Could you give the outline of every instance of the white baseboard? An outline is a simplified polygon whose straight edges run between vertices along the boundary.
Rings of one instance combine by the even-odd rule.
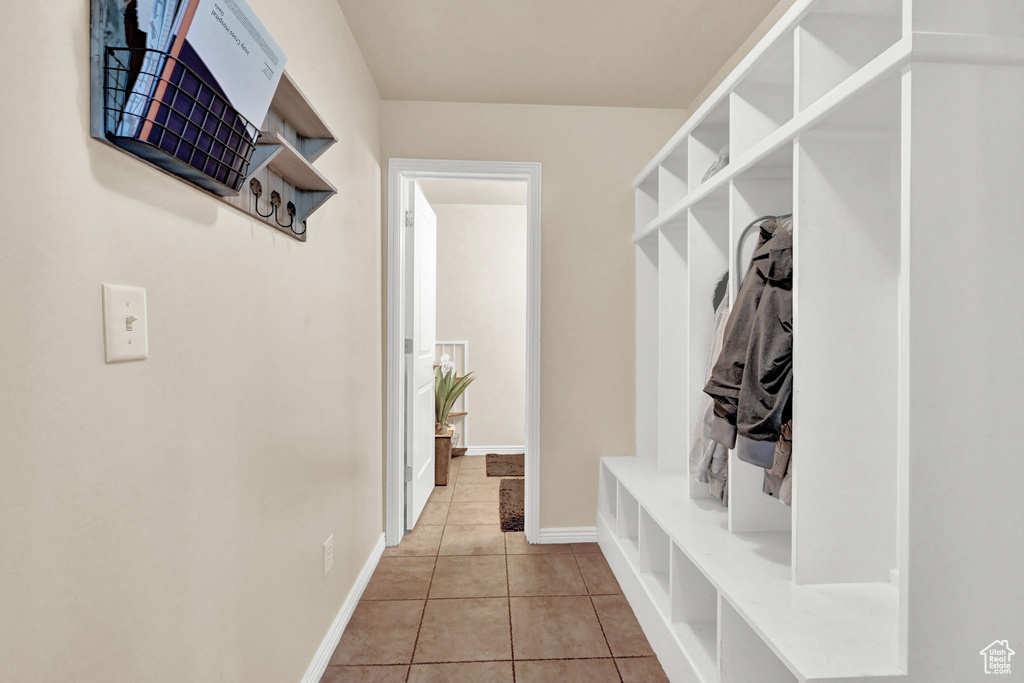
[[[385,549],[385,537],[382,533],[358,576],[355,583],[347,596],[302,679],[300,683],[319,683],[350,619]]]
[[[525,446],[477,446],[475,447],[467,447],[465,455],[507,454],[517,454],[525,452]]]
[[[543,528],[539,530],[539,534],[538,543],[543,544],[577,543],[594,542],[598,542],[598,534],[596,525],[589,527],[572,527],[550,528]]]

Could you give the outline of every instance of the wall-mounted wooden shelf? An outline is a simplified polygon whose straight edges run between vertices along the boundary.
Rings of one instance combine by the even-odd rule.
[[[264,190],[264,196],[257,200],[248,188],[244,188],[239,196],[225,199],[228,203],[271,226],[302,241],[306,239],[305,221],[331,197],[337,193],[337,189],[313,164],[337,139],[289,74],[285,71],[261,129],[261,134],[250,167],[248,180],[257,179]],[[270,211],[269,196],[274,190],[280,194],[283,207],[290,202],[297,208],[292,227],[282,227],[281,223],[288,225],[290,218],[284,215],[262,216]]]
[[[299,88],[290,75],[286,71],[282,77],[276,93],[270,108],[291,125],[300,136],[308,139],[329,141],[332,143],[337,141],[330,129],[325,124],[322,118]],[[303,152],[312,160],[318,156]]]
[[[299,190],[336,192],[336,188],[292,144],[279,133],[271,131],[261,133],[256,154],[265,154],[265,161],[257,164],[255,158],[250,170],[250,176],[254,175],[266,166],[279,175],[287,183]]]
[[[91,0],[91,135],[96,139],[118,148],[154,168],[183,180],[199,190],[219,199],[252,217],[301,241],[306,241],[306,221],[323,203],[337,192],[336,188],[313,164],[337,139],[324,120],[287,71],[282,74],[268,113],[259,128],[260,133],[243,180],[238,175],[245,167],[243,159],[239,161],[237,171],[227,184],[209,179],[200,172],[166,155],[150,154],[130,139],[112,137],[107,119],[110,106],[105,97],[112,89],[103,87],[109,80],[109,48],[123,49],[123,17],[118,3],[111,0]],[[259,199],[252,192],[250,182],[255,179],[264,191]],[[274,193],[281,198],[276,213],[269,202]],[[294,216],[290,216],[289,205],[294,206]]]

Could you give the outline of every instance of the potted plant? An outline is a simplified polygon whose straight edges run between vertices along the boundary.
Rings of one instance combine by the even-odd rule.
[[[461,377],[456,377],[453,364],[444,364],[436,375],[435,382],[435,485],[447,485],[452,449],[452,436],[454,432],[454,426],[448,423],[448,418],[454,404],[474,379],[472,371]]]

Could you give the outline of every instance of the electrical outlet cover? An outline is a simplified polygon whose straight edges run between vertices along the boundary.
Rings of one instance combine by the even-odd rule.
[[[333,567],[334,558],[333,549],[333,534],[323,543],[323,575],[326,577]]]

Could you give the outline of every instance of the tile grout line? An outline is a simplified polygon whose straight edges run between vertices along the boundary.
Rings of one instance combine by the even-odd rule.
[[[591,657],[566,657],[532,658],[517,659],[516,662],[542,662],[565,661],[605,660],[618,659],[646,659],[657,658],[652,655],[625,655],[618,657],[607,656]],[[417,663],[422,666],[429,665],[464,664],[513,662],[509,659],[486,659],[484,660],[455,660]],[[397,663],[355,664],[344,664],[330,665],[329,668],[344,669],[371,667],[379,668],[409,666],[409,664]]]
[[[439,541],[437,549],[435,553],[435,570],[436,568],[436,561],[439,556],[440,558],[440,548],[443,543],[445,532],[447,528],[447,519],[450,513],[451,503],[453,502],[454,492],[454,488],[457,483],[461,470],[461,463],[452,482],[452,496],[448,501],[448,509],[446,512],[444,522],[440,525],[442,529],[441,539]],[[451,478],[451,466],[449,462],[449,478]],[[428,600],[429,598],[429,591],[428,593]]]
[[[610,645],[604,625],[597,610],[593,600],[593,595],[580,567],[575,552],[573,554],[574,561],[587,589],[588,598],[591,603],[592,609],[597,620],[610,655],[612,656],[612,660],[621,683],[623,682],[622,675],[617,663],[614,658],[614,653]]]
[[[517,556],[531,555],[530,553],[514,554],[508,552],[507,545],[508,534],[503,534],[503,541],[506,575],[506,594],[509,611],[509,623],[511,660],[498,659],[488,660],[473,660],[442,662],[426,662],[422,664],[465,664],[491,662],[496,663],[509,662],[512,667],[513,682],[516,680],[516,663],[520,661],[577,661],[581,659],[596,660],[611,659],[621,682],[623,680],[621,671],[618,666],[617,659],[643,659],[650,655],[624,655],[618,658],[612,653],[606,632],[593,600],[594,595],[580,567],[578,558],[582,554],[594,554],[577,552],[573,549],[571,553],[555,553],[557,554],[573,554],[575,564],[583,582],[609,651],[609,656],[580,658],[576,657],[541,658],[526,658],[519,660],[515,659],[511,612],[511,597],[509,566],[509,554]],[[428,585],[427,597],[424,601],[424,607],[414,643],[413,658],[418,645],[418,641],[425,615],[428,600],[461,599],[466,598],[431,598],[432,581],[436,573],[436,565],[440,558],[439,544],[438,549],[433,556],[435,560],[434,566]],[[498,553],[491,555],[455,555],[446,557],[497,557]],[[407,670],[405,679],[407,683],[411,678],[411,667],[415,664],[411,662],[406,665]],[[359,666],[378,667],[389,667],[397,664],[365,664]],[[408,601],[416,598],[389,600],[392,601]],[[415,557],[430,557],[430,555],[412,556]]]
[[[510,577],[508,558],[509,558],[507,536],[502,532],[502,541],[506,578],[506,601],[508,612],[509,635],[512,679],[513,683],[517,682],[516,681],[515,649],[511,611],[511,600]],[[496,508],[500,508],[500,495],[498,500],[491,501]],[[484,472],[485,476],[484,481],[487,482],[486,463],[486,456],[484,456]],[[500,510],[498,510],[498,525],[500,530]]]
[[[512,677],[513,683],[516,683],[516,671],[514,641],[514,634],[511,613],[511,600],[510,577],[508,558],[507,537],[503,536],[502,541],[505,551],[506,587],[509,622],[510,650],[512,661]],[[500,502],[495,504],[500,506]]]
[[[430,593],[438,561],[442,557],[493,557],[504,554],[505,564],[506,598],[509,609],[509,638],[512,658],[508,660],[512,668],[512,681],[516,681],[516,669],[515,644],[512,627],[512,601],[511,578],[509,572],[509,555],[535,555],[539,553],[509,553],[507,537],[503,532],[502,544],[504,552],[492,554],[440,555],[440,542],[433,555],[434,562],[427,591],[427,597],[424,601],[424,609],[420,617],[420,625],[417,631],[413,652],[414,657],[418,646],[428,600],[460,599],[464,598],[431,598]],[[585,588],[606,645],[609,655],[604,657],[584,657],[590,659],[611,659],[617,675],[622,682],[622,677],[609,644],[588,584],[577,555],[588,553],[579,553],[572,548],[570,543],[570,552],[557,554],[571,554]],[[423,663],[427,664],[478,664],[484,661],[494,661],[494,663],[504,663],[505,659],[495,659],[477,660],[445,661],[445,663]],[[560,660],[571,661],[580,657],[556,657],[554,658],[526,658],[521,661],[556,661]],[[445,515],[444,523],[440,525],[442,529],[441,537],[449,524],[449,515],[451,511],[451,504],[455,502],[453,489],[453,499],[449,501],[449,513]],[[407,669],[406,679],[408,683],[412,675],[412,660]],[[493,524],[451,524],[455,526],[493,526]],[[453,486],[457,485],[462,466],[453,481]],[[469,502],[492,503],[499,504],[495,501],[469,501]],[[418,557],[430,557],[430,555],[422,555]],[[371,665],[381,667],[390,665]]]
[[[579,564],[578,555],[595,553],[579,552],[569,544],[570,553],[510,553],[508,549],[508,534],[502,533],[503,552],[491,554],[440,555],[441,542],[433,554],[434,562],[428,586],[427,597],[424,601],[424,606],[414,644],[413,655],[414,659],[425,616],[425,612],[430,600],[464,599],[466,598],[430,598],[433,579],[436,574],[436,566],[441,557],[494,557],[504,554],[506,575],[506,597],[509,613],[509,628],[511,659],[475,660],[444,662],[432,662],[428,664],[464,664],[490,662],[509,662],[512,668],[512,677],[513,683],[517,680],[516,662],[521,661],[577,661],[581,659],[590,659],[595,660],[610,659],[615,667],[619,680],[623,681],[622,674],[611,648],[608,637],[593,599],[594,595]],[[509,555],[528,556],[542,554],[571,554],[596,618],[609,652],[609,656],[580,658],[570,657],[548,658],[526,658],[518,661],[515,655],[511,607],[511,594],[509,564]],[[454,489],[458,484],[462,468],[460,464],[459,471],[452,480],[453,491],[448,513],[442,526],[442,540],[446,529],[450,526],[495,526],[492,524],[470,525],[449,524],[451,502],[454,503]],[[411,679],[411,666],[415,663],[411,661],[407,666],[406,683]],[[643,658],[639,655],[624,655],[626,659]],[[460,501],[498,504],[496,501]],[[430,557],[430,554],[410,557]],[[384,664],[370,666],[390,666]]]
[[[422,611],[419,623],[414,641],[414,645],[406,675],[406,683],[408,683],[411,676],[411,667],[413,663],[418,645],[426,610],[430,599],[430,592],[438,558],[440,557],[439,553],[441,542],[439,542],[437,551],[434,556],[434,561]],[[447,525],[447,519],[448,513],[446,513],[445,522],[442,526],[443,530]],[[455,480],[457,481],[459,473],[456,471]],[[453,496],[455,482],[453,480]],[[449,500],[449,513],[451,500]],[[442,542],[444,534],[442,530]],[[449,468],[449,479],[451,473]],[[461,472],[461,464],[459,469]]]
[[[432,597],[427,599],[440,601],[445,600],[485,599],[499,599],[507,596],[498,595],[469,596],[447,597]],[[409,602],[421,600],[420,598],[388,598],[377,600],[368,600],[368,602]],[[525,596],[528,597],[545,597],[543,596]],[[474,557],[472,556],[458,556],[461,557]],[[487,556],[490,557],[498,557],[496,556]]]
[[[423,623],[427,606],[429,599],[430,585],[432,582],[434,571],[436,568],[436,557],[435,559],[434,568],[431,573],[431,578],[428,583],[427,596],[424,600],[424,603],[414,642],[414,646],[410,658],[409,667],[406,678],[406,683],[411,675],[411,667],[414,660]]]
[[[620,657],[603,656],[599,657],[567,657],[545,658],[527,658],[514,660],[498,659],[474,660],[461,660],[430,662],[420,662],[420,666],[438,666],[472,664],[508,663],[513,665],[514,674],[514,663],[531,662],[570,662],[611,660],[614,665],[617,659],[651,659],[652,655],[627,655]],[[393,664],[381,663],[383,664],[357,664],[329,665],[328,669],[387,668],[406,666],[408,671],[407,678],[411,675],[411,664]]]
[[[506,583],[506,600],[509,614],[510,660],[499,659],[489,660],[472,660],[453,662],[423,662],[423,664],[463,664],[487,662],[509,662],[512,668],[513,683],[516,681],[516,659],[514,649],[513,627],[511,615],[511,597],[509,562],[509,555],[521,556],[536,555],[536,553],[510,553],[508,549],[508,534],[502,533],[503,552],[491,554],[440,555],[440,541],[433,555],[413,555],[404,557],[433,557],[434,561],[420,618],[409,663],[405,664],[406,668],[405,679],[406,683],[411,679],[411,667],[415,664],[414,660],[425,619],[425,613],[430,600],[461,599],[466,598],[432,598],[431,593],[433,580],[436,575],[436,567],[441,557],[491,557],[503,555],[505,559]],[[558,554],[572,554],[581,579],[585,586],[608,649],[610,657],[591,657],[585,659],[612,659],[621,680],[621,676],[613,655],[594,603],[593,599],[577,558],[578,553],[570,545],[570,553]],[[442,530],[442,540],[449,523],[450,507],[453,499],[449,501],[449,511],[442,525],[420,525],[423,526],[440,526]],[[578,658],[571,658],[536,659],[526,658],[520,661],[571,661]],[[382,667],[402,666],[402,664],[382,663],[378,664],[365,664],[359,666]],[[460,479],[461,464],[459,470],[451,480],[453,488],[452,495]],[[398,598],[370,602],[400,601],[409,601],[417,598]],[[496,504],[500,504],[496,501],[469,501]],[[492,524],[485,525],[451,525],[454,526],[495,526]]]

